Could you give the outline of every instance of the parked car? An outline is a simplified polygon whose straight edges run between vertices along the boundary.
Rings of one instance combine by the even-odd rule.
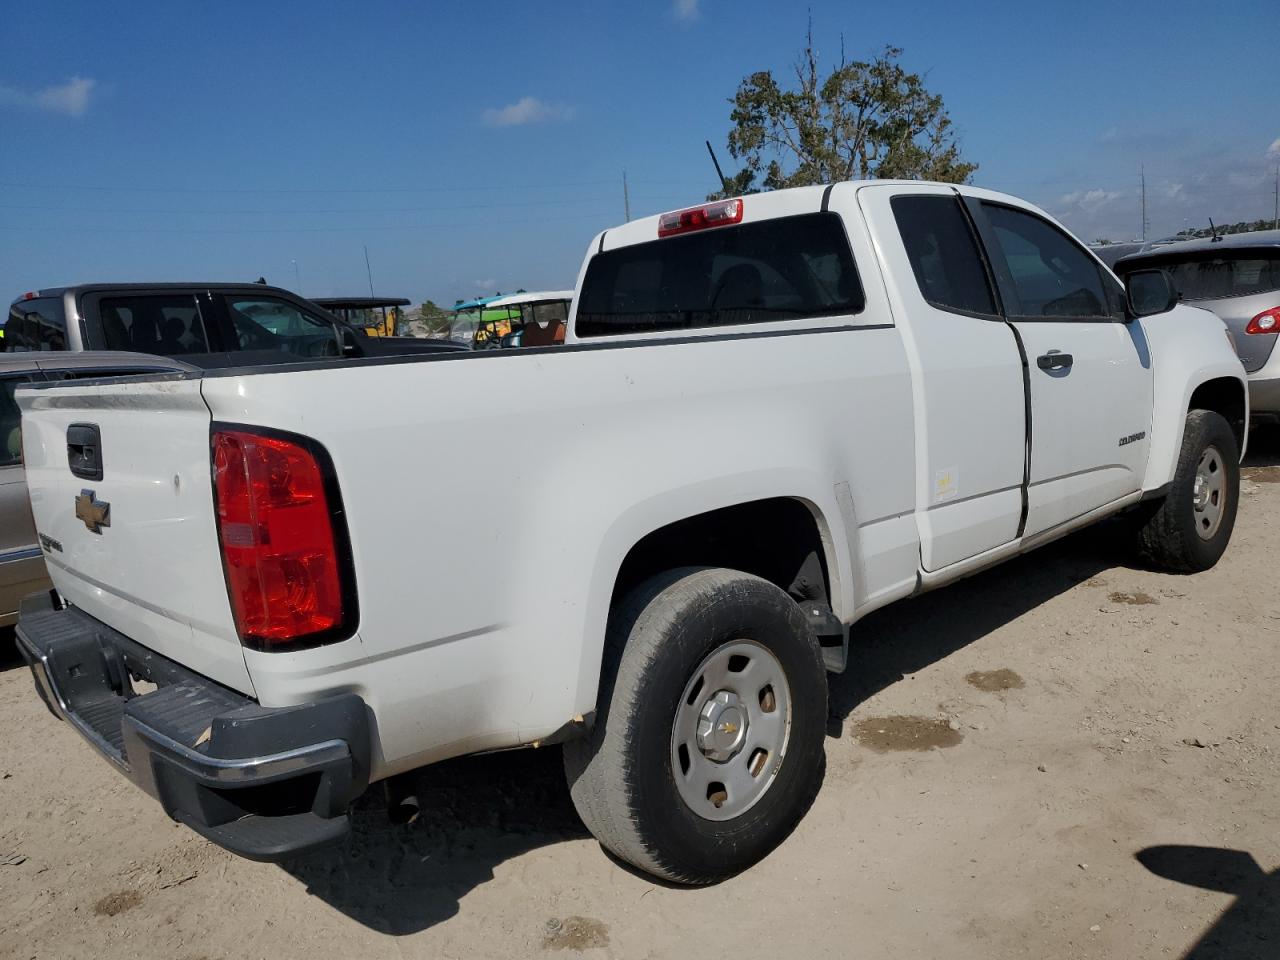
[[[1145,249],[1147,245],[1145,241],[1133,241],[1131,242],[1124,242],[1089,245],[1089,249],[1107,266],[1113,269],[1116,262],[1121,258]]]
[[[574,805],[602,845],[635,867],[676,883],[712,883],[752,865],[782,841],[808,808],[822,779],[828,671],[844,669],[850,627],[876,608],[948,583],[1128,509],[1149,562],[1185,573],[1213,567],[1232,536],[1247,415],[1244,372],[1217,317],[1179,304],[1162,271],[1132,272],[1127,288],[1059,224],[1019,199],[974,188],[914,182],[870,182],[785,190],[701,205],[609,228],[589,243],[563,345],[187,374],[129,382],[35,385],[18,390],[34,513],[58,591],[25,601],[17,633],[45,701],[176,819],[240,855],[275,860],[337,840],[348,832],[348,804],[370,784],[460,754],[561,743]],[[91,476],[68,438],[96,428],[104,470]],[[478,478],[503,489],[472,510]]]
[[[1176,235],[1152,240],[1126,241],[1113,243],[1097,243],[1089,245],[1089,249],[1107,266],[1114,270],[1117,262],[1121,259],[1132,255],[1161,249],[1188,241],[1189,237]]]
[[[334,317],[316,305],[285,290],[261,284],[156,284],[90,284],[28,292],[11,303],[2,346],[7,352],[109,350],[176,356],[204,368],[228,367],[414,353],[434,353],[460,349],[443,341],[406,338],[374,338]]]
[[[1115,266],[1121,276],[1137,271],[1158,268],[1166,271],[1184,302],[1212,311],[1228,326],[1248,376],[1251,410],[1254,421],[1280,421],[1280,354],[1274,350],[1280,329],[1280,230],[1267,230],[1193,240],[1124,257]]]
[[[113,375],[126,375],[195,369],[167,358],[124,353],[36,354],[0,355],[0,628],[16,623],[20,600],[29,593],[50,588],[43,554],[36,538],[22,464],[19,412],[13,393],[21,384]]]

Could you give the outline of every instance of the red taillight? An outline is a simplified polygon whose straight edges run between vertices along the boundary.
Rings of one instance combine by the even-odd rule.
[[[31,300],[37,298],[37,294],[33,291],[29,291],[24,293],[22,297],[23,300]]]
[[[743,215],[743,200],[733,199],[660,215],[658,231],[659,238],[713,227],[740,223]]]
[[[243,431],[217,429],[212,436],[214,478],[220,539],[230,600],[241,642],[264,651],[344,639],[354,618],[354,599],[344,592],[345,558],[339,557],[334,514],[321,461],[327,466],[327,456],[309,441]]]
[[[1246,334],[1273,334],[1280,333],[1280,306],[1262,312],[1252,318],[1245,330]]]

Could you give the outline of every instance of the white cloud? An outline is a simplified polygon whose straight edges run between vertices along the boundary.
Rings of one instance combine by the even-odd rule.
[[[490,278],[486,279],[473,281],[476,288],[483,290],[487,290],[492,288],[496,282],[496,278]]]
[[[32,91],[0,85],[0,108],[8,107],[63,114],[75,117],[82,116],[88,108],[96,83],[94,79],[75,76],[64,83],[48,86]]]
[[[482,117],[484,124],[491,126],[503,127],[548,122],[562,122],[572,119],[573,109],[565,105],[546,102],[534,97],[526,96],[515,102],[500,108],[485,109]]]
[[[701,0],[674,0],[673,4],[672,13],[675,19],[681,21],[691,21],[697,19],[700,15],[699,4]]]
[[[1280,160],[1280,138],[1277,138],[1269,147],[1266,154],[1267,158],[1273,160]]]
[[[1109,204],[1123,196],[1123,191],[1112,191],[1096,188],[1088,190],[1079,190],[1063,195],[1059,201],[1062,206],[1075,207],[1091,213]]]

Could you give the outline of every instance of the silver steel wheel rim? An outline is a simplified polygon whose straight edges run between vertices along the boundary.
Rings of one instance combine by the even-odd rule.
[[[778,659],[762,645],[750,640],[739,640],[723,645],[708,655],[691,675],[675,711],[671,744],[672,771],[680,798],[693,813],[706,820],[727,821],[745,813],[763,797],[775,781],[787,748],[791,726],[791,696],[785,673]]]
[[[1220,527],[1226,503],[1226,489],[1224,460],[1215,446],[1208,446],[1202,454],[1197,467],[1193,489],[1193,514],[1196,532],[1203,541],[1212,539]]]

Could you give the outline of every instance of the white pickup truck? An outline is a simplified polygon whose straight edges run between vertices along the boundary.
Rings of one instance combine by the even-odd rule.
[[[179,821],[246,857],[280,859],[344,837],[350,804],[370,783],[461,754],[561,743],[573,798],[588,828],[621,859],[672,882],[711,883],[748,867],[781,842],[806,811],[823,776],[828,670],[842,670],[851,627],[872,610],[958,579],[1110,515],[1129,510],[1148,561],[1184,573],[1212,567],[1232,534],[1249,409],[1244,372],[1220,319],[1178,302],[1162,272],[1133,274],[1127,289],[1059,224],[1024,202],[985,190],[912,182],[870,182],[776,191],[641,219],[597,235],[582,266],[564,344],[523,350],[372,358],[26,387],[18,392],[33,512],[56,591],[26,600],[17,634],[46,702]]]

